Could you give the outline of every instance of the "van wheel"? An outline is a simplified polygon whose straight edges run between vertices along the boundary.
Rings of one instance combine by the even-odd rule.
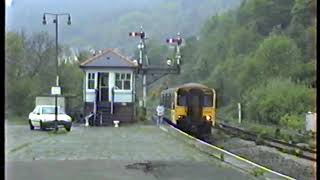
[[[65,130],[69,132],[71,131],[71,126],[65,126]]]
[[[40,119],[40,128],[41,130],[45,130],[45,128],[42,121]]]
[[[34,126],[32,124],[31,120],[29,118],[29,122],[30,130],[34,130]]]

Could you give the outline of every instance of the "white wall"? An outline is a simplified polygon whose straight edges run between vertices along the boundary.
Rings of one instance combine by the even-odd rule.
[[[116,91],[115,89],[115,102],[131,102],[133,101],[132,94],[132,90],[130,91]]]
[[[86,92],[85,100],[87,100],[84,102],[94,102],[95,97],[94,90],[93,92],[89,91],[90,92]]]

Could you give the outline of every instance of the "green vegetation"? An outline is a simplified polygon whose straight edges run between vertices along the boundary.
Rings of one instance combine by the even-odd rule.
[[[262,138],[263,135],[261,134],[259,134],[255,141],[256,144],[259,145],[263,145],[264,144],[264,140]]]
[[[136,117],[137,121],[146,121],[147,119],[146,114],[146,110],[142,107],[138,107],[138,105],[136,105],[137,107],[137,112]],[[148,118],[151,119],[151,118],[152,117]]]
[[[218,116],[234,121],[237,116],[237,102],[242,103],[243,121],[249,124],[264,124],[259,128],[265,128],[264,134],[275,134],[274,129],[268,129],[267,126],[282,128],[276,135],[288,140],[294,136],[283,133],[287,130],[303,130],[305,113],[309,111],[315,111],[315,99],[316,77],[315,65],[316,61],[315,26],[315,1],[311,0],[244,0],[237,9],[222,13],[228,3],[235,6],[236,2],[216,1],[207,1],[194,5],[193,1],[182,1],[178,0],[171,2],[158,2],[159,8],[151,11],[147,7],[145,11],[137,9],[128,12],[109,22],[108,31],[90,33],[86,33],[91,40],[97,40],[97,44],[105,44],[102,46],[117,46],[129,47],[127,52],[137,46],[130,43],[122,36],[138,26],[133,19],[140,17],[144,23],[151,25],[145,27],[153,38],[147,41],[147,50],[150,64],[165,65],[165,59],[173,57],[172,49],[168,48],[159,40],[163,36],[177,31],[177,23],[185,33],[181,31],[185,39],[185,46],[181,48],[182,58],[181,75],[169,75],[152,84],[148,90],[147,115],[154,113],[155,107],[158,103],[160,92],[165,88],[189,82],[199,82],[217,90]],[[53,39],[46,33],[39,33],[28,35],[22,32],[7,32],[5,49],[6,81],[6,114],[25,116],[32,110],[35,97],[42,94],[48,94],[55,81],[55,45]],[[81,108],[82,94],[82,72],[78,67],[79,63],[63,63],[59,66],[63,93],[74,96],[72,108],[77,109]],[[205,22],[196,36],[191,35],[203,21],[205,13],[217,13]],[[137,78],[137,97],[141,96],[141,78]],[[81,52],[78,58],[82,61],[91,54],[87,52]],[[194,9],[186,10],[180,13],[176,10],[189,7],[193,5]],[[180,23],[181,17],[193,17]],[[107,44],[102,39],[108,34]],[[66,51],[66,47],[60,47],[60,52]],[[89,28],[98,32],[98,28]]]
[[[263,176],[265,172],[265,170],[258,168],[254,168],[251,172],[251,174],[255,176],[256,177]]]
[[[237,107],[239,101],[242,105],[242,113],[243,121],[267,125],[272,125],[287,129],[304,130],[305,113],[309,111],[315,111],[315,99],[316,77],[315,65],[316,61],[315,51],[315,2],[311,0],[247,0],[242,2],[239,8],[219,15],[212,16],[204,25],[199,36],[187,38],[182,51],[182,70],[180,75],[170,75],[161,82],[168,82],[168,87],[189,82],[195,82],[202,83],[216,89],[218,101],[218,116],[224,119],[236,120],[238,114]],[[274,134],[274,128],[272,131],[266,130],[265,134]],[[159,86],[153,89],[158,90]]]
[[[36,96],[50,94],[51,87],[55,85],[56,66],[55,65],[55,45],[53,39],[46,33],[37,33],[27,37],[24,32],[6,32],[5,57],[6,79],[5,83],[6,91],[5,97],[6,103],[6,115],[10,121],[14,121],[16,116],[26,119],[29,112],[33,110]],[[75,96],[69,101],[70,108],[77,109],[81,108],[82,96],[82,80],[83,75],[78,62],[74,63],[65,63],[61,62],[59,66],[60,84],[63,88],[62,93],[67,96]],[[82,52],[79,57],[80,61],[87,58],[86,53]],[[66,47],[59,47],[59,52],[65,51]]]
[[[245,129],[253,133],[260,135],[260,137],[266,137],[273,138],[281,140],[288,142],[297,143],[303,143],[311,144],[313,143],[309,141],[312,139],[312,135],[310,133],[306,133],[306,132],[302,133],[300,132],[304,132],[301,130],[293,129],[289,127],[282,125],[283,126],[268,124],[262,124],[258,122],[250,121],[243,121],[239,126],[239,124],[235,122],[231,122],[233,126],[237,126]],[[304,128],[304,124],[300,126],[299,125],[299,129],[303,126]]]
[[[220,155],[220,160],[223,161],[224,161],[224,154],[222,152]]]

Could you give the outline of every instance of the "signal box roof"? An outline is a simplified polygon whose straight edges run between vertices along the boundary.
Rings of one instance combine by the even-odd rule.
[[[136,64],[128,57],[120,53],[119,50],[110,48],[103,50],[101,53],[94,56],[86,60],[82,63],[80,64],[80,68],[133,68],[137,67],[137,64]]]

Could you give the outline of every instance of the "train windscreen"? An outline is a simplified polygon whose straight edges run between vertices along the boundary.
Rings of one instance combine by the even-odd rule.
[[[203,106],[206,107],[212,107],[213,105],[213,100],[212,95],[206,94],[204,96],[203,102]]]
[[[187,106],[187,92],[182,90],[179,90],[178,93],[177,105],[180,106]]]

